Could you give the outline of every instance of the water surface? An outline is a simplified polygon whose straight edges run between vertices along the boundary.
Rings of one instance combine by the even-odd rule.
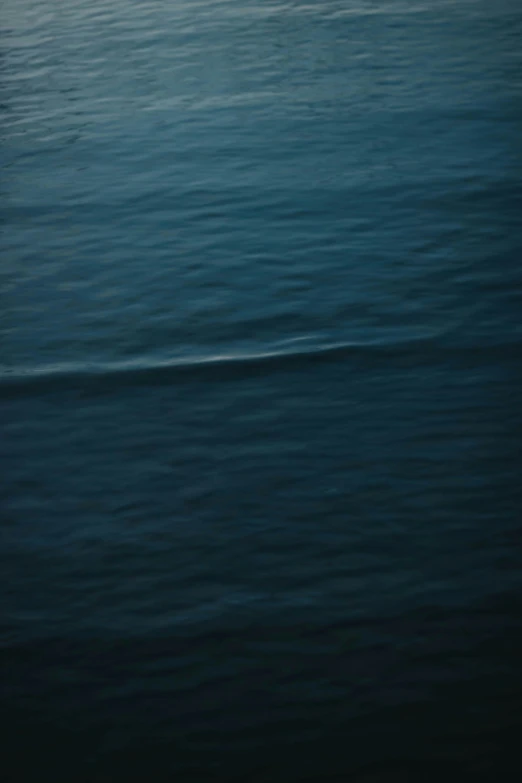
[[[3,411],[0,565],[4,578],[0,631],[5,758],[13,783],[51,777],[56,781],[339,781],[438,780],[453,773],[463,781],[518,780],[522,583],[520,565],[521,131],[522,15],[518,2],[389,0],[135,2],[6,0],[0,37],[2,254],[0,269],[0,403]]]

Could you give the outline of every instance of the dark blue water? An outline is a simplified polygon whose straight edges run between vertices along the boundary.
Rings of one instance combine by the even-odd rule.
[[[1,234],[0,301],[1,508],[0,567],[3,578],[0,631],[3,781],[71,783],[233,781],[257,783],[520,780],[518,748],[522,725],[521,414],[522,302],[522,11],[518,0],[286,0],[125,0],[6,0],[0,35]]]

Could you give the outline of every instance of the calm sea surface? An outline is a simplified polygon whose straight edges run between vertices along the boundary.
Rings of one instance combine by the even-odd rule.
[[[2,780],[11,783],[231,782],[236,783],[388,783],[392,781],[519,781],[522,720],[522,7],[519,0],[5,0],[0,25],[1,258],[0,263],[0,503]]]

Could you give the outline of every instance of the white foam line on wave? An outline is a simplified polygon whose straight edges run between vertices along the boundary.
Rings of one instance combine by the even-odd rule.
[[[305,336],[290,338],[279,345],[287,346],[251,353],[229,352],[196,357],[186,357],[182,356],[151,360],[137,358],[129,360],[109,362],[74,362],[50,364],[32,368],[12,368],[0,367],[0,382],[9,383],[26,380],[33,380],[74,376],[93,377],[134,372],[143,373],[157,370],[194,369],[230,364],[252,363],[274,359],[306,357],[352,350],[398,349],[433,339],[442,335],[430,333],[410,339],[388,341],[378,340],[361,342],[355,341],[345,341],[317,343]],[[293,345],[298,342],[307,344],[288,349],[289,343]]]

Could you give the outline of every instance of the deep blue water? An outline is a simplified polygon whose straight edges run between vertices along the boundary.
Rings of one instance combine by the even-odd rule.
[[[522,8],[517,0],[185,0],[46,0],[5,0],[0,30],[1,243],[0,282],[1,527],[0,704],[3,780],[7,782],[221,781],[262,783],[520,780],[519,739],[522,726],[521,350],[522,344]]]

